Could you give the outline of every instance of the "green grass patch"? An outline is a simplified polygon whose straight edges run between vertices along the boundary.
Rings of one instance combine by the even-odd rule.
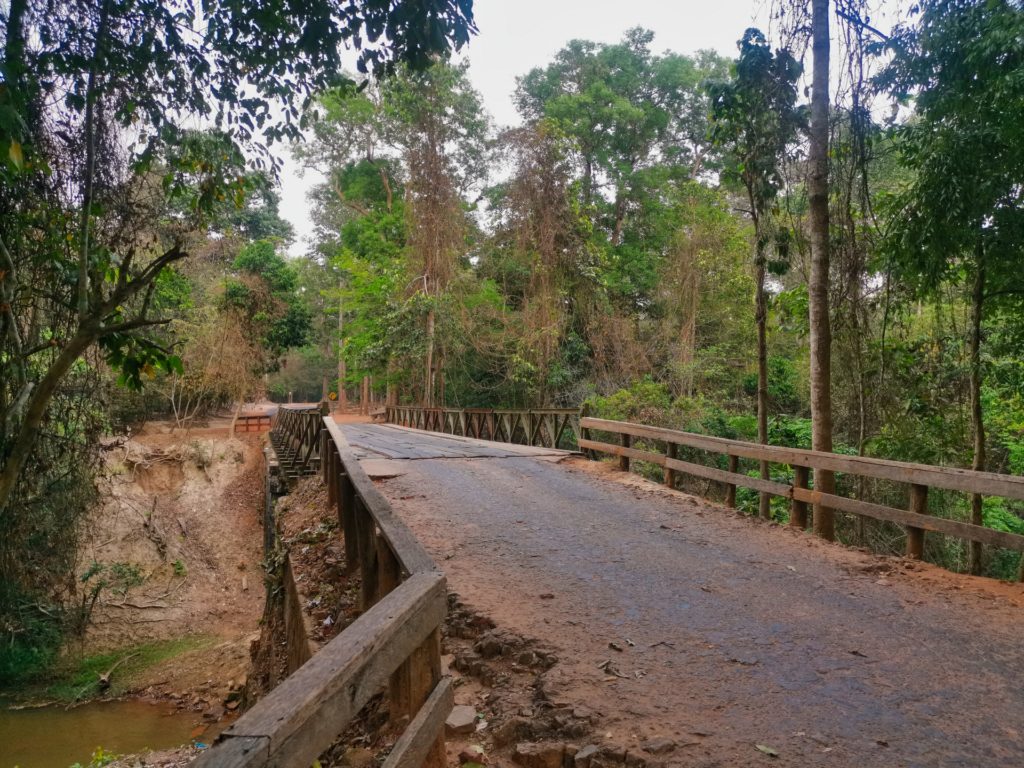
[[[74,659],[67,659],[59,665],[52,676],[43,683],[40,692],[45,698],[66,701],[91,698],[101,692],[98,685],[98,677],[118,664],[111,677],[111,685],[104,693],[109,696],[118,696],[131,689],[138,676],[147,669],[164,661],[191,651],[210,646],[214,642],[214,638],[198,635],[169,640],[147,643]]]

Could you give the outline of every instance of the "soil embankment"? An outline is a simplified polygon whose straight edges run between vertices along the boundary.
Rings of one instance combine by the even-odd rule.
[[[79,573],[102,569],[83,585],[87,593],[98,578],[108,582],[98,595],[81,651],[86,654],[190,638],[196,647],[137,673],[128,682],[128,689],[188,700],[192,706],[208,705],[215,712],[232,680],[237,686],[246,673],[250,643],[256,631],[263,605],[261,509],[263,505],[263,471],[260,439],[255,436],[228,437],[227,427],[205,429],[201,435],[173,432],[165,425],[155,424],[128,440],[107,445],[98,485],[102,501],[80,552]]]

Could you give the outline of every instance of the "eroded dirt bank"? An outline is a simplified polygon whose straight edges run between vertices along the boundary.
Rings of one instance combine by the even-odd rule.
[[[86,656],[107,651],[123,651],[127,662],[111,676],[112,691],[176,699],[181,705],[201,711],[207,722],[216,721],[234,708],[232,691],[242,687],[248,668],[250,644],[257,634],[264,601],[261,517],[264,488],[261,440],[257,435],[229,437],[226,422],[189,434],[169,431],[168,425],[154,424],[129,439],[117,439],[104,446],[102,471],[97,483],[102,503],[86,534],[76,570],[80,574],[95,573],[82,583],[83,599],[91,603],[93,588],[101,584],[85,638],[68,652]],[[132,653],[178,641],[185,651],[138,671]]]

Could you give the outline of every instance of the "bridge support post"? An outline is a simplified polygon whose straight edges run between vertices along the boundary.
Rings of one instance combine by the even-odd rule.
[[[790,526],[804,530],[807,525],[807,518],[808,506],[806,501],[802,501],[792,498],[791,503]],[[809,468],[802,466],[794,465],[794,488],[807,489],[809,478]]]
[[[374,520],[364,506],[362,500],[356,497],[354,501],[358,548],[358,561],[361,574],[360,609],[365,612],[378,601],[379,597],[378,585],[376,533]]]
[[[324,460],[328,500],[328,504],[336,504],[338,496],[338,462],[339,458],[332,441],[328,439],[326,442],[326,452],[324,456]]]
[[[630,459],[628,455],[620,454],[619,457],[618,467],[621,471],[628,472],[630,468]],[[631,435],[623,433],[621,436],[621,443],[623,447],[628,449],[631,445]]]
[[[390,546],[383,537],[379,536],[376,539],[376,548],[378,571],[378,599],[383,597],[399,586],[401,582],[401,567]]]
[[[736,507],[736,484],[728,484],[726,491],[726,506],[732,508]],[[728,455],[728,471],[735,474],[738,470],[738,457],[734,455]]]
[[[925,529],[907,526],[906,554],[907,558],[919,559],[923,557],[925,534]],[[910,490],[910,511],[920,514],[928,514],[927,496],[929,487],[918,484],[912,484]]]
[[[667,466],[664,468],[664,484],[670,488],[675,489],[676,474],[675,470]],[[677,456],[677,445],[674,443],[668,443],[666,447],[666,456],[670,459],[675,459]]]
[[[358,548],[358,529],[355,521],[354,498],[354,488],[346,472],[338,471],[337,476],[338,491],[337,496],[337,507],[340,524],[343,532],[346,560],[346,576],[354,573],[358,566],[359,553]]]

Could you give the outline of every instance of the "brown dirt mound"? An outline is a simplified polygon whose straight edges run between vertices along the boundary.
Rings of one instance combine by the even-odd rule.
[[[199,698],[209,703],[217,699],[209,691],[245,676],[249,644],[257,628],[263,603],[262,538],[263,473],[260,441],[255,439],[200,437],[173,441],[151,424],[153,437],[145,433],[105,447],[103,471],[96,482],[100,500],[79,553],[78,573],[101,569],[82,589],[105,579],[109,584],[99,594],[85,639],[70,652],[86,654],[195,635],[209,638],[203,647],[144,671],[134,684],[155,694],[177,694],[190,701],[195,691],[203,689]]]

